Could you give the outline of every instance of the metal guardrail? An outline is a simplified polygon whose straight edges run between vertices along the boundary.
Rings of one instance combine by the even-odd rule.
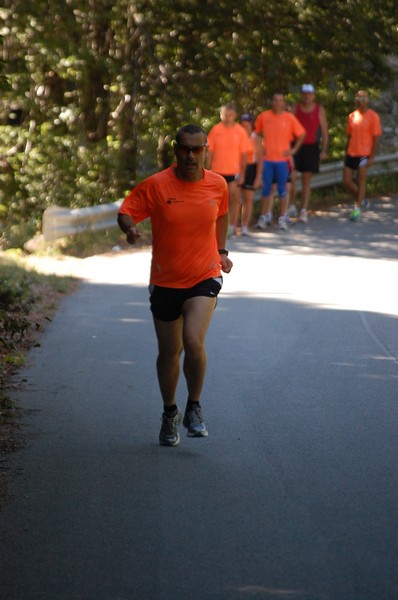
[[[118,211],[122,201],[78,209],[70,209],[54,205],[46,209],[43,214],[42,225],[42,233],[45,242],[49,242],[61,237],[89,231],[96,231],[109,228],[116,226],[116,220]]]
[[[110,228],[116,225],[117,214],[122,201],[80,209],[70,209],[57,206],[51,206],[43,212],[42,230],[44,241],[48,242],[67,235],[72,235],[83,232],[100,230]],[[311,178],[311,188],[315,189],[342,183],[343,161],[325,164],[320,167],[320,172]],[[384,155],[380,155],[375,158],[375,164],[368,171],[368,176],[375,176],[381,174],[398,172],[398,152]],[[296,184],[296,190],[301,191],[301,180],[298,176]],[[255,197],[257,201],[262,193],[258,191]]]

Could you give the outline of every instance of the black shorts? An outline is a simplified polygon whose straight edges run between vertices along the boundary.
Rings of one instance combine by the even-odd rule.
[[[178,319],[182,313],[182,308],[185,301],[193,297],[202,296],[213,298],[217,297],[222,287],[223,279],[221,275],[220,277],[207,279],[190,288],[172,288],[149,285],[150,297],[150,308],[154,317],[163,321],[173,321]]]
[[[246,166],[244,183],[241,185],[242,189],[246,189],[253,190],[253,184],[256,176],[257,170],[257,164],[255,163],[251,163]]]
[[[234,175],[228,175],[220,174],[225,180],[228,183],[230,183],[236,180],[236,174]]]
[[[295,169],[299,172],[303,173],[304,172],[315,173],[319,173],[320,155],[319,144],[303,144],[299,149],[294,157]]]
[[[369,157],[367,156],[352,156],[347,154],[345,158],[345,166],[351,169],[352,170],[357,170],[358,168],[365,167],[367,166]]]

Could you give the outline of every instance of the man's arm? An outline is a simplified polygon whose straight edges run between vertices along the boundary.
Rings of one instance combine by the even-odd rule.
[[[295,142],[291,149],[288,150],[284,153],[286,157],[295,155],[301,146],[305,138],[306,134],[305,130],[300,136],[296,138]]]
[[[369,156],[368,162],[368,166],[370,166],[374,164],[374,159],[378,149],[380,136],[373,136],[373,139],[371,152]]]
[[[205,161],[206,167],[207,169],[211,169],[212,158],[213,154],[209,149],[207,149],[206,154],[206,163]]]
[[[120,228],[126,235],[127,242],[130,244],[134,244],[139,237],[140,237],[140,233],[134,221],[131,216],[123,213],[118,213],[117,222]]]
[[[246,166],[247,164],[247,152],[242,152],[241,154],[240,169],[238,181],[238,184],[241,185],[244,183]]]
[[[263,158],[264,150],[261,138],[256,134],[256,160],[257,166],[256,171],[256,175],[255,179],[252,186],[256,189],[260,187],[262,178]]]
[[[319,116],[321,133],[322,141],[322,145],[320,155],[320,159],[323,160],[327,157],[328,149],[329,138],[328,131],[328,125],[326,113],[325,109],[321,105],[319,108]]]
[[[217,218],[216,225],[216,232],[217,246],[219,250],[225,249],[227,237],[228,225],[229,218],[228,217],[228,212],[223,215]],[[228,273],[231,271],[233,264],[232,262],[225,253],[219,254],[220,260],[221,268],[223,272]]]

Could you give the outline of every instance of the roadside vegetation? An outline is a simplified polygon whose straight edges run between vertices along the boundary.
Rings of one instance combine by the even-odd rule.
[[[9,397],[10,376],[25,363],[25,357],[28,350],[36,343],[47,322],[50,321],[62,296],[76,289],[77,281],[69,277],[60,277],[53,275],[43,275],[27,267],[21,255],[16,254],[0,253],[0,408],[0,452],[4,453],[19,446],[18,428],[15,422],[17,410]]]

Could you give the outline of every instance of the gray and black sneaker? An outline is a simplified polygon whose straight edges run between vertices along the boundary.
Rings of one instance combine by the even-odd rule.
[[[191,408],[187,406],[185,412],[183,422],[183,426],[188,429],[187,436],[192,437],[204,437],[208,436],[208,432],[205,425],[201,412],[201,408],[199,404],[194,403]]]
[[[176,446],[179,444],[180,438],[177,427],[181,423],[182,417],[181,411],[177,410],[174,416],[168,416],[164,411],[162,414],[162,422],[161,429],[159,435],[159,441],[160,445],[167,446]]]

